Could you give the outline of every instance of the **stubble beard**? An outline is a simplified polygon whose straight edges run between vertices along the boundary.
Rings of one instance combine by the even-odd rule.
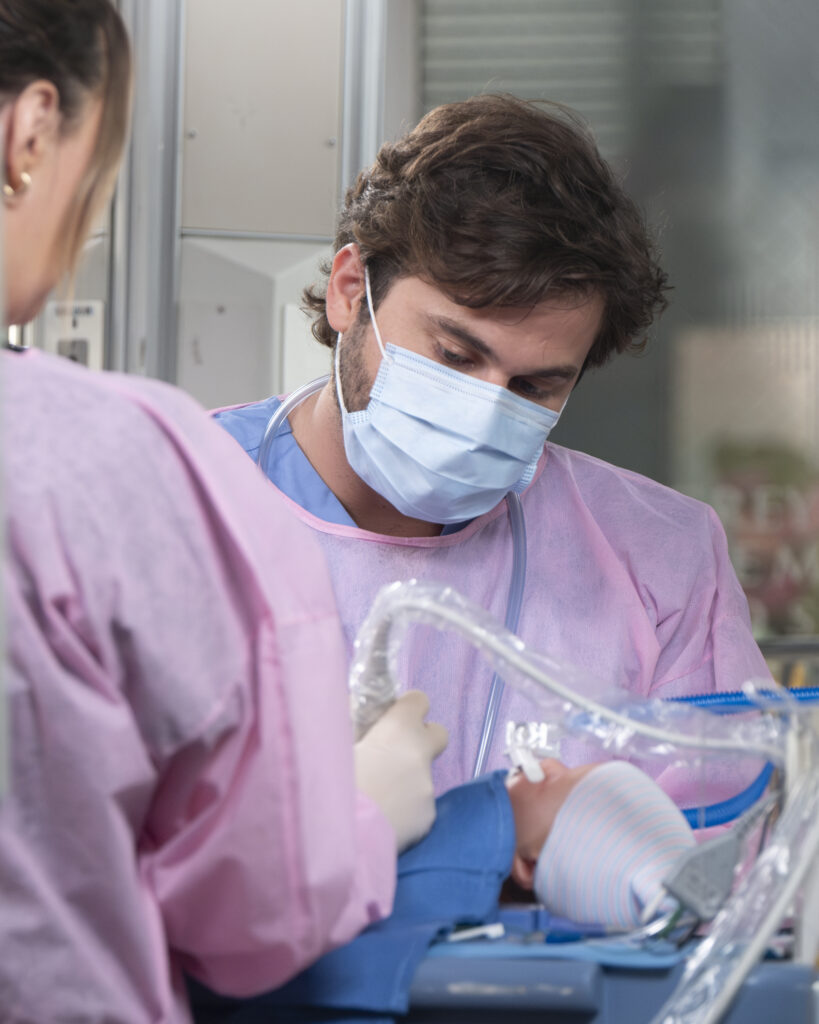
[[[341,349],[339,353],[339,372],[341,389],[345,406],[349,413],[365,409],[369,401],[371,386],[365,364],[364,355],[365,340],[364,335],[365,325],[357,320],[351,331],[343,336]],[[338,404],[338,393],[333,387],[333,393]]]

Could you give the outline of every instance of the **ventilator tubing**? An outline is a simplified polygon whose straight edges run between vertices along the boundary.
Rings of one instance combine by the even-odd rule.
[[[600,683],[582,670],[533,651],[484,611],[449,587],[412,581],[383,587],[358,634],[350,676],[352,715],[358,735],[362,735],[402,689],[398,674],[398,657],[407,627],[415,623],[458,632],[477,648],[508,684],[527,695],[564,734],[594,738],[604,754],[660,761],[666,767],[672,755],[687,760],[712,754],[750,756],[784,766],[786,726],[780,716],[757,714],[735,719],[714,715],[688,704],[650,699],[636,700],[628,691]]]
[[[752,710],[738,716],[717,715],[684,701],[636,700],[625,691],[599,683],[580,670],[531,651],[483,611],[450,588],[414,582],[392,584],[381,591],[358,635],[350,678],[352,711],[357,734],[362,735],[400,692],[396,662],[407,627],[414,622],[457,632],[478,648],[506,682],[527,695],[564,733],[592,737],[609,756],[655,759],[664,763],[727,753],[771,763],[785,789],[780,814],[761,853],[714,920],[709,936],[694,948],[679,986],[651,1024],[716,1024],[776,930],[819,855],[819,740],[811,707],[780,688],[772,689],[769,680],[743,688],[741,704],[747,701]]]
[[[762,956],[785,915],[789,913],[819,856],[819,758],[816,728],[805,722],[795,726],[794,741],[808,748],[808,757],[789,788],[783,809],[767,844],[714,921],[708,935],[694,950],[688,961],[677,989],[654,1019],[651,1024],[717,1024],[722,1018],[749,972]]]

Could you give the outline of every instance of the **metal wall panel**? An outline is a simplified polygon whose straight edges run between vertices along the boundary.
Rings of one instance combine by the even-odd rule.
[[[338,186],[343,5],[336,0],[234,0],[197,0],[187,5],[186,32],[182,229],[214,229],[284,234],[327,236],[333,232]]]
[[[712,82],[718,74],[721,36],[719,0],[559,0],[423,0],[422,36],[423,109],[484,92],[509,92],[525,98],[554,100],[574,108],[588,120],[604,153],[612,159],[626,151],[639,91],[634,64],[638,63],[659,81],[692,84]]]
[[[425,0],[422,22],[423,97],[424,109],[484,92],[509,92],[525,98],[555,100],[575,108],[595,127],[601,146],[609,152],[620,150],[627,102],[629,48],[631,44],[631,0],[510,0],[502,4],[473,0]]]

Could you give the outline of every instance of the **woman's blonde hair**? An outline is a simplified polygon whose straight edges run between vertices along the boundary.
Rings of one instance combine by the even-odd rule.
[[[60,258],[65,271],[73,270],[87,236],[111,195],[128,133],[131,92],[131,55],[126,29],[110,0],[0,0],[0,103],[11,101],[31,83],[42,79],[52,82],[58,90],[63,134],[70,134],[81,122],[91,100],[98,98],[102,104],[100,124],[92,157],[62,226]]]

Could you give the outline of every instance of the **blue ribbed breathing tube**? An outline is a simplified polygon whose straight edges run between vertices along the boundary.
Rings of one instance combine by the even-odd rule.
[[[759,708],[758,699],[765,699],[771,704],[786,701],[790,696],[799,703],[819,703],[819,687],[806,687],[789,690],[787,696],[773,690],[756,691],[756,701],[741,691],[684,696],[670,699],[676,702],[700,707],[719,714],[732,714]],[[753,782],[743,791],[729,799],[706,807],[685,808],[682,812],[692,828],[706,828],[727,823],[736,819],[762,796],[773,774],[774,766],[768,762]]]
[[[682,696],[669,699],[679,703],[686,703],[722,714],[738,713],[743,711],[759,709],[761,700],[774,704],[778,701],[786,701],[790,696],[798,703],[819,703],[819,687],[801,687],[788,690],[784,696],[780,691],[763,689],[755,691],[755,699],[740,691]]]

